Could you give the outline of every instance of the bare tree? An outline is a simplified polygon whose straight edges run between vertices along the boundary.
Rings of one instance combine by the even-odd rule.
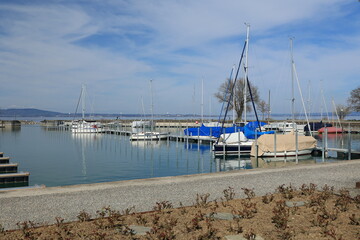
[[[258,104],[257,105],[259,110],[262,114],[262,120],[266,119],[265,118],[265,114],[268,113],[269,109],[270,109],[269,104],[267,104],[264,100],[260,100]]]
[[[350,96],[348,99],[348,102],[352,110],[356,112],[360,112],[360,87],[357,88],[351,91]]]
[[[347,115],[351,112],[351,107],[342,105],[341,104],[337,104],[339,105],[336,105],[336,111],[338,115],[340,120],[344,120]]]
[[[242,116],[244,109],[244,79],[238,79],[235,84],[234,104],[233,103],[233,101],[230,101],[229,110],[232,110],[235,104],[235,110],[239,120]],[[219,102],[228,102],[230,96],[230,92],[233,88],[234,82],[227,79],[225,82],[220,85],[219,90],[215,95]],[[258,88],[250,83],[250,86],[254,101],[256,104],[258,103],[260,98],[259,97]],[[246,107],[246,111],[248,112],[252,112],[251,97],[249,91],[247,91],[246,102],[247,102]]]

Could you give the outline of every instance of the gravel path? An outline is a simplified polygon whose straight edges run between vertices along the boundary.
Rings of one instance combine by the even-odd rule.
[[[359,189],[355,189],[355,183],[360,181],[360,159],[335,163],[329,163],[310,165],[301,165],[279,168],[243,170],[186,176],[170,177],[123,181],[115,182],[34,189],[7,191],[0,191],[0,224],[6,229],[17,229],[16,223],[28,220],[38,223],[55,223],[55,217],[61,217],[68,221],[76,220],[80,211],[84,210],[94,216],[97,210],[105,206],[121,211],[134,206],[136,211],[145,211],[152,210],[156,202],[168,200],[176,207],[181,202],[185,205],[191,205],[195,202],[196,194],[203,194],[210,193],[210,201],[224,196],[222,191],[229,187],[234,188],[238,198],[244,197],[242,188],[253,188],[257,195],[264,195],[269,192],[274,192],[277,187],[282,184],[291,184],[298,187],[304,184],[314,183],[321,187],[325,185],[333,186],[337,189],[346,188],[360,195]]]

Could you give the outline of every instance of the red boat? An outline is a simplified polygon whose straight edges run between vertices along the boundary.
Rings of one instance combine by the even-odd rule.
[[[332,127],[322,127],[324,128],[320,128],[318,131],[319,134],[321,134],[325,132],[325,129],[327,129],[327,133],[329,134],[336,133],[342,133],[343,131],[343,129],[342,128]]]

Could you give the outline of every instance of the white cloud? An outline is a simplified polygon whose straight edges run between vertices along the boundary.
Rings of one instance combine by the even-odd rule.
[[[336,96],[339,103],[344,102],[345,94],[355,88],[354,79],[360,74],[355,63],[359,61],[359,46],[356,39],[360,36],[357,30],[340,38],[336,35],[338,42],[324,47],[317,43],[316,29],[309,29],[305,27],[320,26],[328,19],[341,18],[349,11],[339,11],[342,1],[338,0],[304,1],[258,1],[254,2],[226,1],[113,1],[108,0],[64,3],[21,4],[5,3],[0,4],[0,39],[0,77],[3,88],[0,92],[1,107],[31,105],[40,108],[66,112],[73,111],[80,91],[81,83],[87,83],[89,93],[93,95],[95,112],[107,112],[140,113],[140,97],[149,98],[148,79],[154,79],[155,100],[157,112],[186,113],[196,108],[193,101],[194,83],[196,88],[196,105],[200,106],[200,86],[201,78],[205,79],[206,100],[215,92],[220,84],[229,74],[232,64],[237,63],[244,39],[246,22],[251,23],[250,56],[250,70],[252,79],[258,87],[265,100],[269,88],[274,92],[274,107],[278,102],[277,111],[285,109],[280,103],[286,102],[287,94],[280,94],[288,80],[278,80],[288,74],[288,66],[284,60],[288,54],[288,35],[303,33],[300,37],[296,36],[295,45],[295,59],[300,80],[305,82],[312,81],[329,80],[327,92],[334,94],[341,88],[342,96]],[[340,88],[337,83],[345,79],[351,79],[352,83],[342,84]],[[339,43],[353,44],[350,49],[339,47]],[[212,100],[214,112],[219,106]],[[279,92],[279,96],[275,97],[275,92]]]

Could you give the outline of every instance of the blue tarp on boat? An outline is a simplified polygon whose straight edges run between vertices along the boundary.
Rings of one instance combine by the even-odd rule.
[[[200,127],[196,128],[190,128],[184,129],[184,134],[190,136],[212,136],[218,138],[221,134],[226,133],[231,133],[239,131],[243,131],[244,128],[235,125],[231,127],[225,127],[221,129],[221,127],[209,127],[203,125],[203,123]]]
[[[260,125],[260,127],[267,124],[263,122],[253,121],[255,122],[250,122],[246,125],[244,127],[244,131],[243,131],[245,136],[249,139],[254,139],[262,135],[267,134],[274,134],[274,131],[268,131],[264,132],[256,131],[256,130]]]

